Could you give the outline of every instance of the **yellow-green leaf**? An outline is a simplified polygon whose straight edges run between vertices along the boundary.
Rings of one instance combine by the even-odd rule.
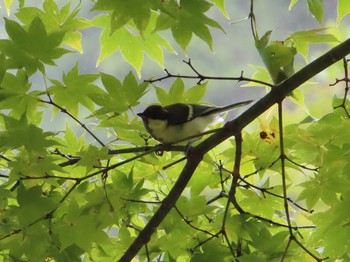
[[[308,5],[309,9],[312,14],[316,19],[319,23],[320,24],[322,24],[323,17],[324,11],[324,7],[323,0],[307,0]]]
[[[350,1],[346,0],[338,0],[337,15],[337,23],[339,24],[342,18],[345,16],[350,13]]]

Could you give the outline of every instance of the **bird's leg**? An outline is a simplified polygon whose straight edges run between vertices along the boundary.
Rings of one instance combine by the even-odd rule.
[[[164,152],[164,151],[168,151],[171,145],[172,144],[160,143],[155,146],[156,147],[155,154],[158,156],[162,156]]]
[[[186,156],[187,156],[189,152],[192,147],[193,143],[201,139],[202,138],[197,137],[199,138],[196,138],[191,140],[186,144],[184,152]]]
[[[158,144],[154,147],[156,148],[155,153],[157,156],[163,156],[164,150],[164,144],[160,143],[161,144]]]

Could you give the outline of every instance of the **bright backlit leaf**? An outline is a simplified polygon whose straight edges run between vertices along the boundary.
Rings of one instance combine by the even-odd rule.
[[[229,19],[229,15],[225,7],[225,0],[211,0],[211,2],[213,2],[221,11],[224,15],[225,17]]]
[[[44,68],[44,64],[55,65],[54,60],[69,52],[67,50],[59,47],[65,34],[65,31],[56,31],[48,34],[42,21],[38,16],[31,23],[27,31],[18,23],[9,19],[5,19],[5,27],[8,34],[9,34],[10,40],[2,40],[0,46],[2,45],[6,54],[9,57],[8,62],[8,68],[18,68],[25,67],[29,75],[34,73],[38,69],[43,72],[45,72]]]
[[[338,41],[335,36],[334,36],[330,34],[322,34],[322,33],[325,29],[320,28],[322,29],[314,29],[306,31],[302,31],[296,32],[291,34],[291,38],[290,39],[294,44],[298,52],[302,55],[306,62],[308,61],[309,45],[312,44],[322,43],[333,42],[338,42]]]
[[[144,58],[144,52],[151,59],[162,67],[163,65],[163,48],[164,48],[171,52],[175,53],[175,52],[169,43],[161,36],[157,32],[153,32],[153,26],[155,22],[156,14],[153,12],[148,26],[142,35],[138,34],[127,28],[123,27],[113,32],[112,32],[108,23],[109,16],[101,15],[95,19],[93,23],[100,27],[104,28],[100,38],[101,48],[97,64],[98,65],[106,58],[119,50],[122,54],[126,61],[132,65],[140,76],[142,66]]]
[[[324,12],[324,7],[323,0],[307,0],[307,2],[309,9],[312,14],[316,19],[319,23],[319,24],[323,24],[322,23]]]
[[[288,45],[288,42],[285,43],[281,41],[270,41],[272,31],[268,31],[258,40],[256,40],[256,46],[265,65],[274,83],[279,83],[294,73],[294,58],[296,54],[296,49],[292,45]]]
[[[342,18],[345,16],[350,13],[350,1],[346,0],[338,0],[337,15],[337,23],[339,24]]]
[[[41,93],[40,91],[30,90],[31,86],[28,80],[28,76],[26,74],[24,70],[18,70],[17,74],[15,75],[9,73],[5,74],[2,84],[0,88],[0,109],[10,109],[10,115],[16,117],[21,117],[25,112],[29,115],[35,112],[39,104],[38,98]]]
[[[55,1],[51,0],[45,0],[43,4],[43,10],[37,7],[30,6],[21,8],[16,14],[16,17],[20,19],[21,22],[28,26],[32,23],[33,20],[39,17],[45,25],[46,31],[49,33],[57,31],[65,32],[62,42],[81,52],[83,51],[81,44],[81,40],[82,36],[80,30],[84,29],[89,27],[89,23],[87,19],[79,17],[77,17],[80,10],[78,5],[72,12],[71,9],[71,3],[66,3],[60,10]]]
[[[111,29],[112,33],[127,24],[132,20],[136,26],[138,30],[142,33],[147,27],[150,19],[151,13],[152,1],[134,0],[125,1],[123,0],[116,0],[112,1],[106,0],[98,0],[92,10],[101,10],[110,12],[110,17]]]
[[[185,53],[186,49],[192,38],[193,33],[194,34],[207,43],[211,50],[213,49],[212,42],[212,36],[209,29],[211,27],[218,29],[223,30],[221,26],[214,20],[203,14],[211,8],[211,4],[204,0],[188,0],[180,2],[179,6],[175,1],[170,1],[164,4],[161,10],[162,14],[158,18],[155,30],[164,30],[170,28],[177,43],[180,45]]]
[[[53,101],[62,107],[66,109],[75,116],[79,115],[78,114],[79,104],[81,104],[92,112],[95,110],[94,104],[89,97],[93,95],[97,95],[102,93],[102,90],[95,85],[94,82],[100,76],[97,74],[79,74],[78,69],[77,63],[67,74],[65,72],[63,75],[63,82],[58,81],[52,79],[51,81],[54,85],[48,89],[49,93],[53,96]]]
[[[107,114],[118,115],[130,109],[130,108],[139,104],[139,99],[145,94],[148,83],[144,82],[139,84],[133,74],[131,72],[127,75],[122,83],[115,77],[111,75],[101,73],[101,77],[102,83],[105,88],[107,92],[101,90],[98,94],[93,93],[89,98],[101,107],[93,113],[96,115],[103,115]]]

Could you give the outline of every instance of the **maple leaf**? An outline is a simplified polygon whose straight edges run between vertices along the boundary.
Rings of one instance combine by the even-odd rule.
[[[65,34],[65,31],[55,31],[48,34],[42,21],[39,17],[35,17],[31,23],[27,31],[18,23],[12,20],[5,18],[5,27],[10,39],[8,40],[1,40],[0,46],[9,58],[7,62],[8,64],[8,68],[18,68],[25,67],[29,75],[34,74],[38,68],[41,72],[45,72],[44,64],[55,65],[54,60],[69,52],[68,50],[59,47]]]

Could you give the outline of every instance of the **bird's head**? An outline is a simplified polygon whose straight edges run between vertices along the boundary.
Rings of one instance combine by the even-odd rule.
[[[161,106],[159,105],[152,105],[148,107],[141,113],[136,114],[144,120],[148,119],[157,120],[167,120],[168,118],[168,111]]]
[[[147,131],[153,136],[155,136],[154,132],[161,131],[165,130],[167,128],[168,124],[169,113],[166,109],[159,105],[152,105],[148,107],[141,113],[136,114],[141,118]]]

